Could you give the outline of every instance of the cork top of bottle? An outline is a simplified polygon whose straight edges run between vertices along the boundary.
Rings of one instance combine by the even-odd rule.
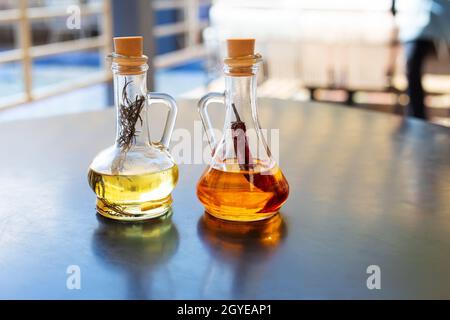
[[[228,57],[230,58],[234,58],[247,56],[254,55],[255,41],[255,39],[251,39],[249,38],[247,39],[227,39],[227,47]]]
[[[147,61],[148,60],[147,56],[143,55],[143,36],[128,36],[126,37],[117,37],[113,38],[114,46],[114,51],[109,57],[111,58],[113,69],[120,74],[127,75],[141,74],[145,72],[148,68]]]
[[[225,68],[225,74],[236,76],[253,76],[256,72],[256,66],[261,60],[261,55],[255,53],[255,39],[248,38],[244,38],[240,39],[232,38],[234,39],[227,39],[227,56],[224,60]]]
[[[113,38],[114,42],[114,50],[116,54],[126,56],[138,57],[143,55],[143,36],[130,36],[128,37],[117,37]]]

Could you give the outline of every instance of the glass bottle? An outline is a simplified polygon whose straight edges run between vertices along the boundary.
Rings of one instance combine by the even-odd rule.
[[[276,214],[287,199],[289,191],[289,185],[281,170],[274,160],[259,125],[256,92],[256,75],[261,58],[260,54],[254,54],[254,39],[229,39],[227,42],[228,56],[224,61],[225,82],[226,86],[225,93],[210,93],[201,99],[199,103],[199,112],[213,153],[211,162],[199,180],[197,187],[197,196],[205,207],[207,212],[220,219],[239,221],[254,221],[268,218]],[[222,138],[217,142],[207,111],[207,106],[214,101],[225,104],[226,108],[225,121]]]
[[[170,209],[172,201],[171,194],[178,180],[178,168],[168,150],[169,143],[176,119],[177,107],[173,99],[168,95],[160,93],[148,93],[146,87],[147,57],[142,54],[142,37],[122,37],[114,39],[115,52],[110,56],[114,78],[114,96],[116,111],[116,137],[114,145],[100,152],[90,164],[88,176],[89,184],[97,196],[97,212],[106,217],[119,220],[131,221],[142,220],[158,217],[166,213]],[[161,103],[168,106],[169,111],[162,137],[159,142],[152,142],[149,133],[148,109],[150,104]]]

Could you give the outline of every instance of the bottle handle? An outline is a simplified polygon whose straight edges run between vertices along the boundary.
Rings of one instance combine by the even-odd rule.
[[[147,93],[148,105],[159,103],[166,105],[169,109],[165,125],[162,136],[159,142],[161,144],[167,149],[168,149],[175,124],[178,108],[174,98],[167,94],[152,92]]]
[[[198,103],[198,109],[206,135],[212,151],[214,151],[217,145],[217,141],[214,132],[207,110],[208,105],[211,103],[218,103],[225,104],[225,94],[217,92],[212,92],[202,97]]]

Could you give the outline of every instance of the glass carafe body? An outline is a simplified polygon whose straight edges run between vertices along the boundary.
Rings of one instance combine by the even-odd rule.
[[[287,199],[289,191],[289,185],[281,170],[272,156],[259,124],[256,93],[256,80],[257,64],[251,68],[251,73],[237,76],[229,73],[225,65],[225,75],[226,89],[224,94],[218,93],[211,93],[202,98],[199,104],[199,110],[213,153],[211,162],[201,177],[197,185],[197,196],[205,207],[207,212],[220,219],[238,221],[254,221],[268,218],[276,214]],[[226,107],[225,122],[221,139],[216,140],[207,111],[207,106],[213,102],[224,103]]]
[[[147,92],[146,83],[146,76],[147,64],[125,68],[113,63],[114,83],[114,96],[116,112],[116,137],[113,145],[99,153],[90,164],[88,176],[89,184],[97,196],[97,212],[106,217],[118,220],[132,221],[149,219],[158,217],[164,214],[170,209],[172,201],[171,194],[178,180],[178,168],[168,150],[168,146],[175,122],[177,110],[174,100],[166,94]],[[148,112],[149,106],[158,103],[164,104],[170,108],[162,138],[159,142],[152,142],[150,137]]]

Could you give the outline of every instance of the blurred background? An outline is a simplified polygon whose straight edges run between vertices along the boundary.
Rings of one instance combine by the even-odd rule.
[[[146,38],[146,53],[150,59],[149,83],[151,90],[169,93],[179,99],[197,99],[207,91],[222,90],[221,64],[224,54],[224,39],[228,37],[256,37],[258,51],[263,55],[264,64],[259,76],[259,96],[302,101],[312,100],[337,103],[356,108],[407,115],[410,99],[407,91],[412,62],[420,64],[424,94],[423,100],[427,111],[427,120],[440,125],[450,126],[450,53],[446,36],[450,34],[450,25],[445,23],[445,7],[450,1],[404,0],[339,0],[126,0],[0,0],[0,122],[107,108],[112,105],[111,80],[110,68],[104,57],[112,51],[112,37],[137,34]],[[424,37],[432,44],[432,50],[422,50],[424,46],[416,46],[412,52],[406,44]],[[417,34],[406,34],[405,30],[420,30]],[[433,19],[443,15],[443,20]]]

